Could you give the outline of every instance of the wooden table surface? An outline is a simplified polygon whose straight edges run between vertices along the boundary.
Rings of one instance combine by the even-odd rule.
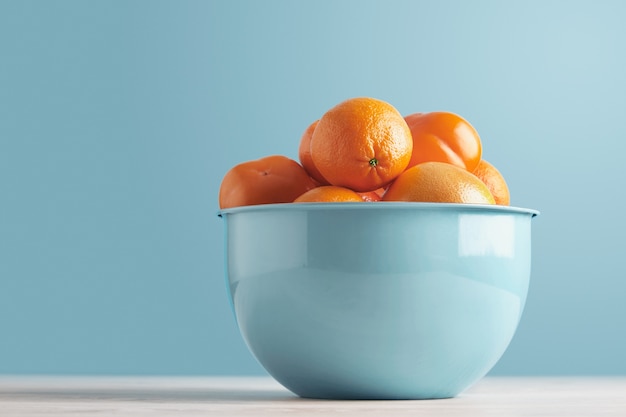
[[[431,416],[548,416],[552,417],[601,416],[626,417],[626,377],[574,378],[486,377],[457,398],[441,400],[395,401],[335,401],[300,399],[269,378],[209,377],[62,377],[0,376],[0,417],[42,416],[172,416],[280,416],[287,415],[310,416]]]

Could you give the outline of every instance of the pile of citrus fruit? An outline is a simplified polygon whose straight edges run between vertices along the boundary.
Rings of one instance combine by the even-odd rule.
[[[492,204],[508,205],[510,201],[509,190],[503,177],[495,167],[482,158],[482,145],[478,133],[468,121],[458,115],[448,112],[416,113],[404,116],[389,103],[374,98],[360,97],[346,100],[330,109],[304,131],[298,148],[299,162],[284,156],[274,155],[236,165],[227,172],[222,181],[219,193],[219,204],[222,209],[240,206],[277,203],[409,201],[420,202]]]

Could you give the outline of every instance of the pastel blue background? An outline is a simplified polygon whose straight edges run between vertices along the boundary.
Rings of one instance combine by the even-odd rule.
[[[513,204],[542,211],[533,224],[533,265],[530,294],[518,333],[492,374],[626,374],[626,311],[624,165],[626,150],[626,3],[621,1],[308,1],[64,1],[0,0],[0,373],[129,374],[263,374],[241,340],[227,300],[223,271],[223,225],[216,215],[218,189],[223,174],[236,163],[277,153],[296,158],[301,132],[327,109],[350,96],[372,96],[391,102],[403,113],[446,109],[464,115],[483,136],[484,157],[498,166],[509,182]]]

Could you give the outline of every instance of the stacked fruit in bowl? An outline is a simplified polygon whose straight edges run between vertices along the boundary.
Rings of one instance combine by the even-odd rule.
[[[251,353],[278,382],[302,397],[337,399],[416,399],[453,397],[472,385],[496,364],[514,335],[525,304],[530,276],[530,224],[537,211],[509,206],[509,189],[498,170],[482,158],[482,146],[478,133],[463,117],[447,112],[417,113],[403,117],[391,104],[372,98],[351,98],[334,106],[304,130],[299,146],[299,162],[277,154],[230,168],[223,178],[219,194],[220,213],[225,225],[225,267],[230,301],[240,331]]]
[[[219,204],[221,209],[250,205],[299,202],[356,202],[401,201],[443,203],[510,204],[510,196],[506,182],[498,169],[482,158],[482,146],[480,137],[475,128],[461,116],[448,112],[413,113],[405,117],[391,104],[374,98],[360,97],[346,100],[330,109],[304,131],[298,147],[299,162],[280,155],[273,155],[239,164],[227,172],[220,187]]]

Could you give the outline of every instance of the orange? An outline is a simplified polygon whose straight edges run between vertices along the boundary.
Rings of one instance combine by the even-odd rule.
[[[227,172],[222,181],[219,192],[219,204],[221,209],[249,205],[276,203],[286,203],[290,202],[307,191],[317,186],[302,166],[295,161],[284,156],[274,155],[236,165]]]
[[[320,173],[313,162],[311,155],[311,148],[310,144],[313,133],[319,121],[320,120],[316,120],[308,126],[308,127],[304,132],[301,138],[299,149],[299,159],[301,164],[312,178],[322,185],[328,185],[328,183]]]
[[[490,163],[484,160],[481,160],[476,168],[473,172],[473,174],[483,181],[487,186],[495,199],[495,203],[499,205],[510,205],[510,193],[506,182],[499,170]]]
[[[477,132],[469,122],[460,116],[449,112],[431,112],[429,113],[417,113],[406,116],[405,119],[410,129],[413,140],[413,153],[408,166],[412,167],[420,163],[433,161],[446,162],[460,167],[472,172],[481,160],[482,148],[481,140]]]
[[[306,192],[294,200],[295,203],[308,202],[364,202],[363,198],[357,193],[354,191],[344,187],[334,186],[321,186],[312,189]]]
[[[410,129],[402,116],[391,104],[374,98],[361,97],[346,100],[327,111],[320,119],[312,135],[310,149],[313,162],[321,174],[330,184],[350,188],[358,192],[372,191],[384,186],[390,182],[406,169],[410,159],[413,146]]]
[[[450,203],[464,203],[495,204],[494,198],[485,184],[471,173],[464,169],[454,165],[442,162],[425,162],[409,168],[398,177],[389,187],[383,197],[383,201],[404,201]]]
[[[371,202],[380,201],[385,191],[385,188],[379,188],[379,189],[372,191],[365,192],[361,192],[357,193],[362,197],[363,200],[367,202]]]

